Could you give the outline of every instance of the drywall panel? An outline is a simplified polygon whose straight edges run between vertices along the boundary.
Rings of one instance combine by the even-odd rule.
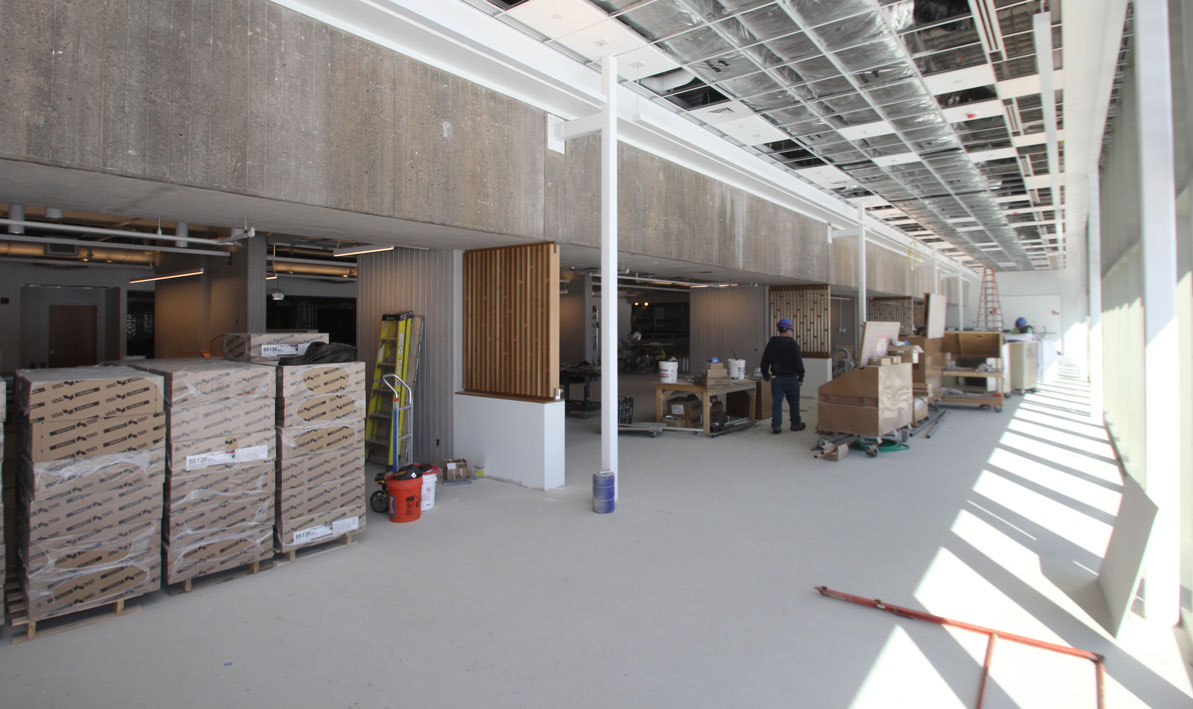
[[[1106,629],[1117,636],[1123,620],[1130,609],[1135,597],[1135,592],[1139,585],[1147,545],[1157,512],[1157,507],[1135,480],[1124,474],[1122,499],[1108,547],[1097,577],[1098,584],[1106,601],[1110,616],[1110,626]]]
[[[485,476],[517,483],[535,489],[549,490],[565,485],[565,402],[531,402],[462,393],[454,396],[455,457],[466,458],[474,468],[483,468]]]

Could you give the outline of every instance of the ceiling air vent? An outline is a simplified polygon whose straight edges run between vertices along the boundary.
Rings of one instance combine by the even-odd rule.
[[[71,244],[47,243],[44,247],[46,256],[73,257],[78,257],[78,246]]]

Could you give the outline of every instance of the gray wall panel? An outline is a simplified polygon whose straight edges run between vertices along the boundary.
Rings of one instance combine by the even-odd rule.
[[[734,351],[746,360],[747,376],[760,365],[761,355],[771,332],[767,320],[767,286],[753,287],[692,289],[690,295],[691,368],[694,373],[703,371],[703,363],[714,356],[723,360],[733,356]]]

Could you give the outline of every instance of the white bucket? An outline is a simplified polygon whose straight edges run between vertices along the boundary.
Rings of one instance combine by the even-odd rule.
[[[435,501],[435,493],[438,475],[436,474],[427,474],[422,476],[421,503],[421,510],[425,511],[433,509]]]
[[[727,359],[729,378],[732,380],[743,380],[745,377],[745,359]]]
[[[674,361],[659,361],[660,383],[677,383],[678,362]]]

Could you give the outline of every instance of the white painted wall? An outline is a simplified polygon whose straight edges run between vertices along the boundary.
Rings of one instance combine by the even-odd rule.
[[[1018,313],[1010,311],[1009,306],[1018,307],[1027,312],[1030,321],[1030,313],[1051,310],[1056,296],[1060,297],[1060,331],[1059,336],[1063,354],[1070,356],[1084,364],[1087,358],[1087,336],[1086,297],[1084,291],[1084,268],[1071,267],[1063,270],[1020,272],[999,272],[997,278],[1000,294],[1006,298],[1003,309],[1005,326],[1011,328]],[[1073,254],[1070,261],[1075,264],[1083,264],[1084,260]]]
[[[540,403],[458,393],[454,397],[454,457],[466,458],[471,466],[483,468],[485,476],[517,483],[530,488],[549,490],[565,484],[565,405],[563,401]]]
[[[817,398],[820,385],[832,380],[832,360],[827,358],[808,358],[804,357],[805,378],[800,390],[801,398]]]

